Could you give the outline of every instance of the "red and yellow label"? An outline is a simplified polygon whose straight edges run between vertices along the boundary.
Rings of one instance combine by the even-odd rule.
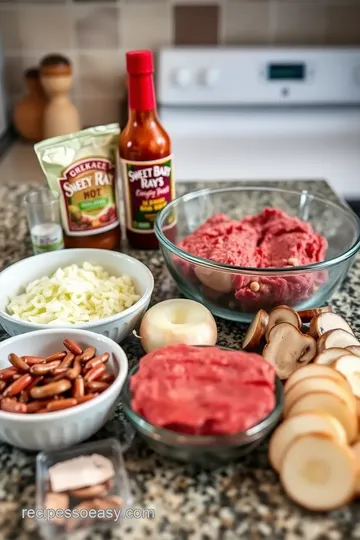
[[[59,180],[60,189],[63,196],[62,215],[64,228],[67,235],[80,236],[85,236],[108,231],[119,225],[116,201],[116,168],[110,160],[102,158],[80,159],[62,172],[62,176]]]
[[[125,200],[127,228],[136,232],[153,232],[155,219],[158,213],[171,201],[175,198],[174,180],[173,175],[172,157],[169,156],[160,160],[143,162],[134,162],[121,159],[122,172]],[[171,216],[169,216],[168,225],[171,224]]]

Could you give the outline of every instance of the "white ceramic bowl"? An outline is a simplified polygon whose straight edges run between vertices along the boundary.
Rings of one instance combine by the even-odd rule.
[[[133,331],[148,307],[154,287],[153,277],[149,269],[141,262],[127,255],[113,251],[96,249],[70,249],[45,253],[24,259],[3,270],[0,274],[0,323],[8,334],[12,336],[32,331],[52,327],[45,324],[37,324],[16,319],[6,312],[6,308],[11,298],[23,292],[24,286],[33,281],[44,276],[49,276],[59,268],[72,264],[80,265],[86,261],[92,264],[101,266],[107,270],[113,275],[118,276],[126,274],[132,276],[137,292],[141,297],[133,306],[116,315],[95,321],[68,326],[68,327],[86,329],[109,337],[118,343]]]
[[[109,370],[115,374],[116,378],[109,388],[98,396],[87,402],[72,408],[51,413],[37,414],[29,414],[9,413],[0,410],[0,440],[14,446],[28,450],[48,450],[65,448],[85,440],[99,430],[113,414],[117,399],[120,394],[128,372],[128,359],[122,348],[109,338],[85,330],[67,329],[47,329],[25,334],[8,339],[0,343],[0,370],[9,366],[8,355],[13,352],[19,356],[26,355],[44,356],[63,349],[63,341],[66,337],[78,343],[81,347],[94,346],[99,354],[110,352],[110,358],[107,364]]]

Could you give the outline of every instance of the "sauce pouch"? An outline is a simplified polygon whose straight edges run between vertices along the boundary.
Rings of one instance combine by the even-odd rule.
[[[92,127],[72,134],[50,138],[42,141],[34,145],[35,152],[52,191],[59,194],[60,202],[61,221],[66,236],[88,236],[106,232],[119,226],[117,187],[117,157],[120,128],[117,123],[107,125]]]

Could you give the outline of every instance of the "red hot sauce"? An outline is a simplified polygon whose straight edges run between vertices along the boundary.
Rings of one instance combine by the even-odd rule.
[[[157,213],[169,203],[175,196],[171,148],[171,142],[169,136],[159,121],[157,114],[153,76],[154,70],[153,56],[151,51],[128,51],[126,58],[128,76],[129,108],[129,118],[126,126],[120,135],[120,168],[122,176],[126,221],[126,231],[128,240],[131,246],[137,249],[158,249],[158,243],[154,231],[154,224]]]

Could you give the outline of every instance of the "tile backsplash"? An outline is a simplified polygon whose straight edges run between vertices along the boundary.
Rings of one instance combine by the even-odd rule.
[[[360,45],[360,0],[111,0],[107,1],[71,0],[0,0],[0,33],[5,51],[5,84],[10,95],[15,99],[24,92],[23,73],[25,69],[38,63],[42,56],[51,52],[58,52],[70,57],[75,72],[72,97],[79,108],[84,125],[120,120],[120,104],[124,94],[125,51],[134,48],[150,48],[156,51],[159,47],[173,45],[325,45]]]

